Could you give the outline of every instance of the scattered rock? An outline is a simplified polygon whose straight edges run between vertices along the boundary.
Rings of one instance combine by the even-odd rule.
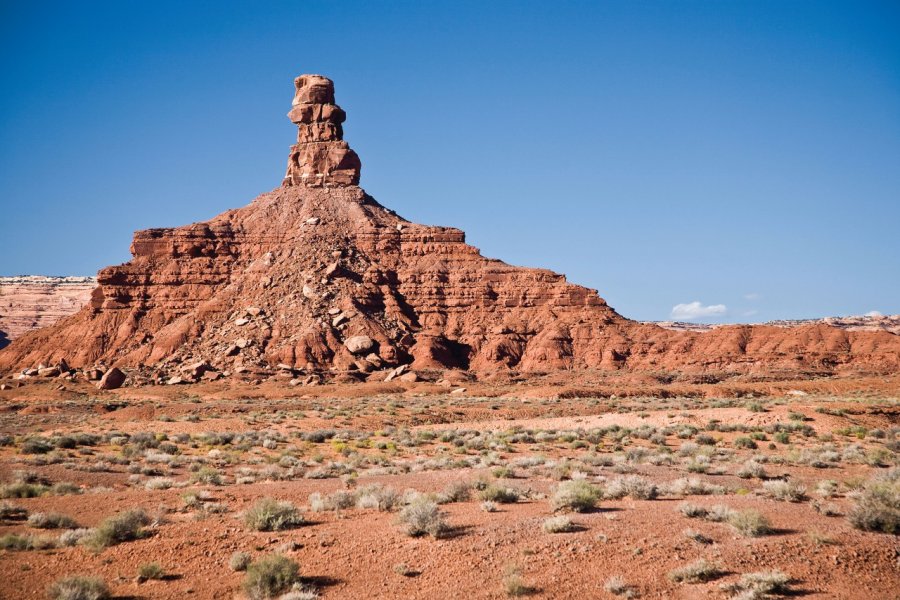
[[[123,385],[126,379],[126,374],[116,367],[112,367],[103,374],[97,385],[98,389],[107,390],[117,389]]]
[[[405,373],[408,368],[408,365],[402,365],[390,371],[385,378],[384,381],[387,382],[391,381],[396,378]]]
[[[374,347],[375,343],[371,338],[365,335],[359,335],[348,338],[344,343],[344,344],[348,351],[354,354],[360,354],[368,352]]]

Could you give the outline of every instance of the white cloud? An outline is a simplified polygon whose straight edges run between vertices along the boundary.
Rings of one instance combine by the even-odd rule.
[[[864,314],[864,316],[869,317],[882,317],[883,315],[882,313],[876,310],[872,310]]]
[[[700,301],[693,301],[695,302],[678,304],[673,307],[671,313],[671,318],[677,320],[692,320],[707,317],[715,317],[724,315],[727,309],[725,305],[721,304],[704,306]]]
[[[761,294],[755,292],[751,292],[744,295],[744,298],[749,301],[755,301],[761,299]]]

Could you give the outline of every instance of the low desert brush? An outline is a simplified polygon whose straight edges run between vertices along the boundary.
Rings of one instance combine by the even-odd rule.
[[[772,532],[772,527],[768,519],[757,511],[750,509],[731,513],[727,520],[730,525],[741,534],[750,537],[756,537],[765,535]]]
[[[719,586],[723,591],[741,600],[760,600],[772,597],[772,595],[783,595],[790,592],[790,577],[779,571],[769,571],[744,574],[738,582]]]
[[[691,583],[699,583],[709,581],[717,578],[725,574],[718,566],[703,559],[700,559],[692,563],[683,567],[671,571],[668,575],[670,579],[676,582]]]
[[[71,518],[65,515],[58,513],[40,513],[32,513],[28,518],[27,523],[31,527],[43,529],[70,529],[77,528],[78,524]]]
[[[103,580],[99,578],[78,576],[68,576],[58,580],[49,587],[47,591],[47,595],[50,600],[106,600],[111,597],[110,592]]]
[[[263,498],[246,511],[244,520],[247,527],[256,531],[279,531],[296,527],[306,523],[304,517],[292,503],[284,501],[279,501],[273,498]]]
[[[300,570],[297,563],[281,555],[272,555],[254,562],[247,567],[243,585],[244,591],[251,600],[267,600],[289,591],[292,586],[300,581]]]
[[[92,550],[99,551],[110,546],[140,538],[145,534],[143,528],[151,523],[150,517],[141,509],[133,509],[108,518],[101,522],[90,535],[84,538],[83,543]]]
[[[556,489],[551,500],[551,505],[554,510],[570,510],[576,512],[586,512],[594,508],[601,495],[600,489],[583,480],[573,480],[562,482]]]
[[[399,515],[399,520],[404,526],[408,535],[413,536],[429,535],[436,538],[447,533],[448,527],[444,520],[444,516],[437,503],[421,495],[402,509]]]
[[[856,493],[856,500],[855,504],[848,514],[848,519],[853,526],[862,530],[900,535],[900,468],[895,468],[884,475],[867,482],[860,491]]]
[[[561,515],[548,518],[543,522],[542,527],[547,533],[566,533],[576,531],[578,528],[576,524],[572,522],[570,518],[566,516]]]

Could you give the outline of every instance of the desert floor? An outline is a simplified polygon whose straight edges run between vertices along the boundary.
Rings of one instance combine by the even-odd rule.
[[[68,574],[101,576],[117,598],[240,598],[246,573],[232,568],[233,554],[244,551],[254,560],[281,553],[299,565],[302,590],[327,598],[503,598],[513,594],[539,598],[730,598],[743,593],[734,587],[746,574],[779,571],[789,580],[769,596],[743,589],[744,598],[788,596],[871,599],[900,597],[900,537],[875,530],[898,514],[898,453],[900,449],[900,377],[885,377],[707,383],[660,378],[573,374],[477,382],[455,373],[449,387],[422,382],[292,387],[277,381],[255,386],[232,382],[123,389],[100,393],[88,383],[41,381],[0,393],[0,546],[0,598],[45,598],[48,585]],[[276,531],[257,531],[246,515],[264,497],[292,503],[294,523]],[[138,507],[144,511],[133,539],[99,541],[93,529],[106,519]],[[410,505],[426,511],[424,527],[438,534],[408,535]],[[576,513],[565,492],[590,495],[596,506]],[[674,572],[701,559],[707,563],[680,582]],[[151,562],[162,568],[158,578],[138,578]]]

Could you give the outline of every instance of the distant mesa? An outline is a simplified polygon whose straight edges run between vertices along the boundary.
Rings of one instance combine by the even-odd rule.
[[[92,292],[97,286],[95,277],[15,276],[11,277],[0,277],[0,348],[7,346],[14,339],[32,330],[52,325],[62,318],[78,312],[89,300]]]
[[[333,82],[318,74],[297,77],[289,117],[297,128],[297,141],[290,149],[283,184],[239,209],[227,211],[203,223],[135,232],[130,262],[106,268],[78,294],[79,301],[89,300],[76,314],[18,337],[0,353],[0,371],[8,372],[61,363],[100,378],[104,366],[119,366],[132,384],[185,382],[224,377],[287,377],[293,383],[426,378],[445,369],[465,369],[477,374],[587,369],[720,374],[724,376],[817,376],[851,372],[884,373],[900,369],[900,336],[887,330],[865,331],[818,322],[791,326],[721,326],[705,332],[679,331],[623,318],[593,290],[567,282],[564,276],[544,269],[522,268],[482,256],[459,229],[412,223],[383,207],[359,187],[361,160],[343,139],[346,114],[335,102]]]

